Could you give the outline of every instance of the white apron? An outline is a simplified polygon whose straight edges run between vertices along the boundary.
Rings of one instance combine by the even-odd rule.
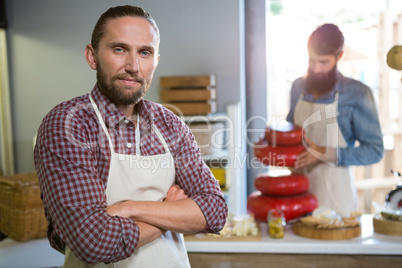
[[[328,208],[333,210],[342,216],[349,216],[351,211],[356,211],[357,207],[357,192],[349,166],[336,166],[332,163],[326,163],[321,161],[314,165],[304,168],[304,172],[310,180],[310,191],[317,197],[319,206]],[[323,104],[308,102],[303,100],[303,95],[301,95],[296,105],[294,113],[294,123],[304,129],[306,136],[310,138],[313,142],[320,146],[336,148],[345,148],[347,145],[338,125],[337,114],[338,92],[336,94],[334,103],[328,104]]]
[[[115,153],[112,141],[97,106],[90,95],[89,97],[102,127],[109,140],[109,145],[111,149],[111,157],[109,173],[106,191],[107,203],[111,205],[124,200],[145,201],[162,201],[165,197],[170,187],[174,184],[175,178],[175,171],[173,158],[166,143],[158,129],[153,124],[153,129],[165,148],[165,154],[149,156],[141,156],[140,151],[140,142],[139,117],[137,114],[137,124],[135,132],[136,138],[136,155],[127,155]],[[183,235],[171,231],[167,231],[160,237],[148,244],[136,250],[132,256],[124,260],[114,263],[107,264],[101,263],[89,265],[83,263],[72,253],[70,249],[66,246],[65,260],[64,267],[78,268],[85,267],[142,267],[146,268],[161,267],[190,267],[190,266],[184,242]]]

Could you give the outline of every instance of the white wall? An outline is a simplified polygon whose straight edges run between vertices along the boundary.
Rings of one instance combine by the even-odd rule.
[[[16,172],[34,171],[32,152],[32,139],[42,119],[50,109],[60,102],[89,92],[95,83],[95,72],[88,67],[84,57],[84,49],[90,38],[93,27],[100,15],[111,5],[132,4],[141,6],[153,16],[161,30],[160,62],[147,98],[154,101],[159,101],[159,75],[197,75],[214,73],[217,77],[218,107],[219,112],[224,112],[227,104],[242,101],[240,96],[244,96],[244,62],[242,45],[244,32],[242,28],[243,0],[140,0],[136,1],[78,0],[59,1],[51,0],[5,0],[8,19],[8,40],[10,79]]]

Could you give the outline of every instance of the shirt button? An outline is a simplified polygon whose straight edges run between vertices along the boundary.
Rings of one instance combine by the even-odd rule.
[[[132,145],[131,143],[127,143],[126,145],[129,149],[130,147],[131,149]]]
[[[129,122],[128,118],[127,120],[126,118],[124,121],[125,124],[128,124]]]

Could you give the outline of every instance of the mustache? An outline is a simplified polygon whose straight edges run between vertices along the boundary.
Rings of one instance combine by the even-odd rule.
[[[145,80],[145,79],[140,77],[136,75],[124,74],[119,74],[114,77],[116,79],[122,79],[133,80],[142,84],[144,84]]]

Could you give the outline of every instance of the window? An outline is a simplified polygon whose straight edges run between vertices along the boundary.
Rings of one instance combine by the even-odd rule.
[[[267,118],[271,120],[282,120],[286,117],[289,110],[290,89],[294,80],[306,73],[308,66],[307,40],[311,33],[320,25],[327,23],[333,23],[339,26],[345,37],[344,55],[338,65],[338,69],[346,76],[351,77],[364,83],[372,89],[377,103],[384,135],[386,154],[382,162],[366,167],[352,167],[357,181],[366,178],[382,178],[391,175],[390,168],[402,172],[402,164],[397,161],[402,155],[402,110],[400,106],[402,102],[401,72],[393,70],[386,65],[386,53],[395,45],[402,45],[402,0],[345,0],[333,1],[311,0],[266,0],[267,83]],[[384,202],[385,195],[381,195],[379,201]]]

